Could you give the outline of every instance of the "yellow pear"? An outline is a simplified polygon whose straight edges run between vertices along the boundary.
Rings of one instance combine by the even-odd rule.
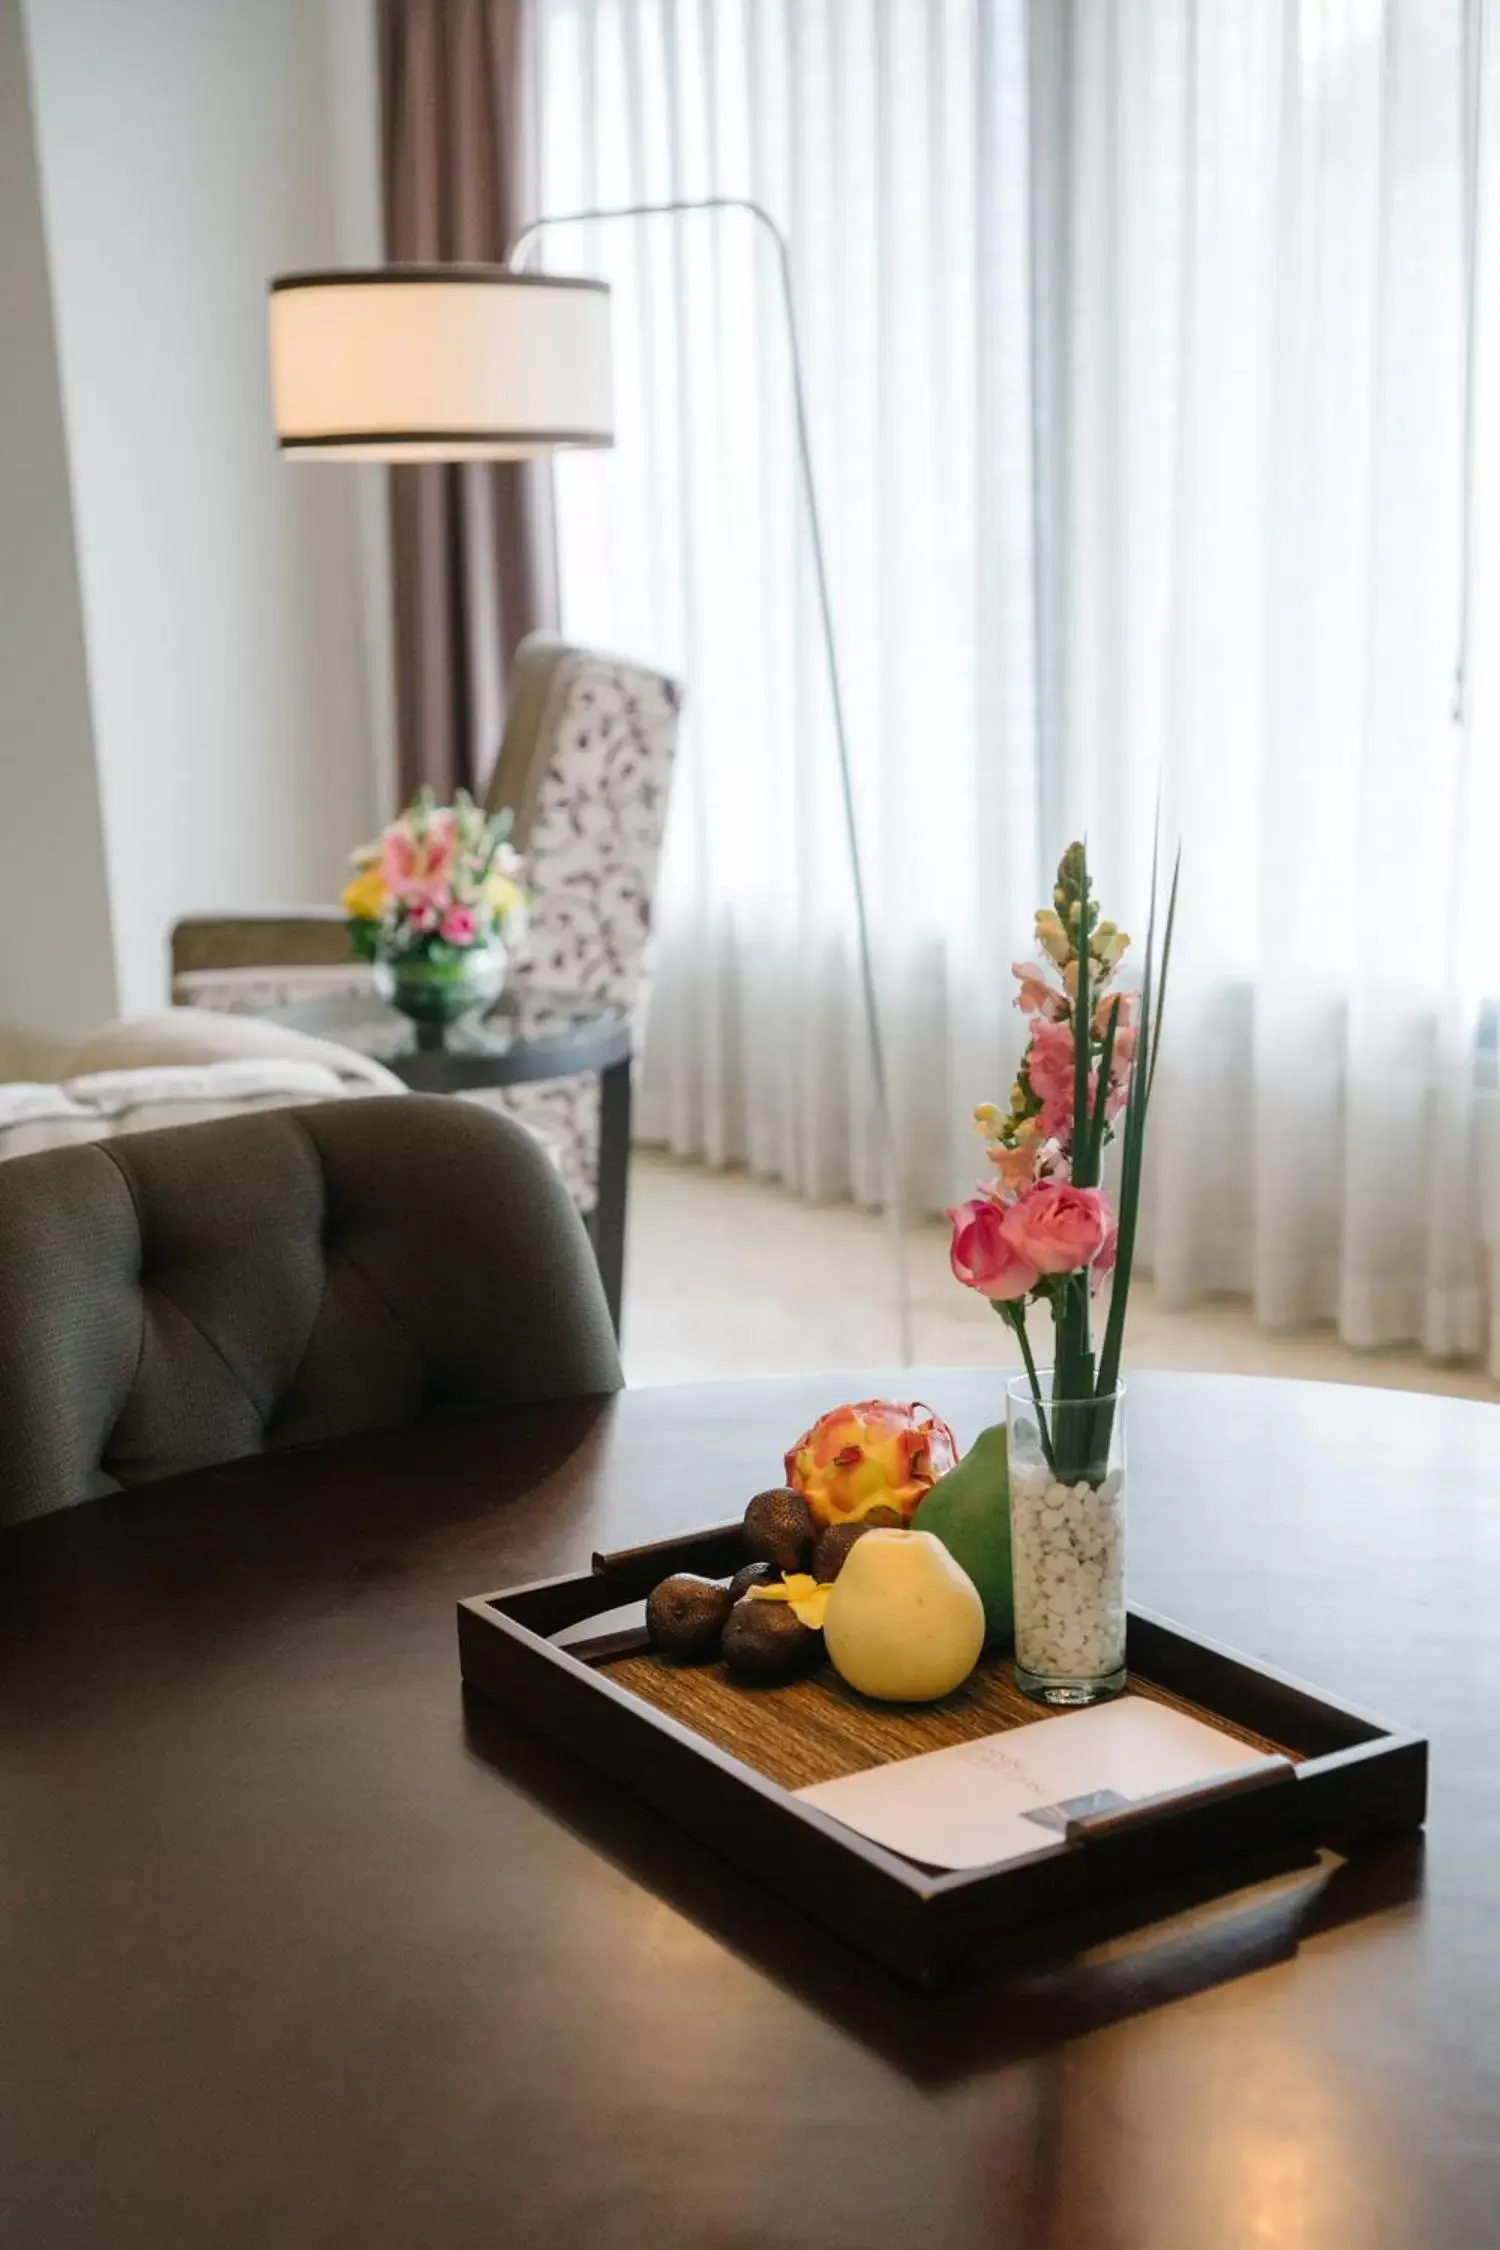
[[[948,1694],[967,1677],[979,1657],[986,1632],[984,1606],[972,1580],[937,1538],[928,1532],[878,1528],[866,1532],[853,1546],[827,1597],[824,1631],[828,1656],[846,1683],[865,1695],[890,1701],[930,1701]]]

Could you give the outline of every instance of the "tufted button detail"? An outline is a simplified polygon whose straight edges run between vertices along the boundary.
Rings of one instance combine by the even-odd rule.
[[[91,1498],[103,1475],[126,1487],[281,1445],[306,1443],[416,1419],[438,1395],[456,1407],[510,1403],[519,1395],[577,1395],[612,1388],[619,1372],[591,1258],[561,1184],[533,1140],[464,1104],[407,1095],[173,1127],[110,1148],[66,1147],[0,1168],[0,1337],[25,1335],[29,1349],[10,1355],[18,1410],[0,1418],[0,1521]]]

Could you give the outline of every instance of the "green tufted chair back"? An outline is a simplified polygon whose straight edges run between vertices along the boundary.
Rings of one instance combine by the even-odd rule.
[[[609,1317],[585,1230],[547,1157],[520,1127],[466,1103],[404,1095],[266,1112],[44,1152],[0,1166],[0,1524],[10,1524],[102,1493],[268,1449],[407,1422],[431,1414],[614,1391],[622,1381]]]

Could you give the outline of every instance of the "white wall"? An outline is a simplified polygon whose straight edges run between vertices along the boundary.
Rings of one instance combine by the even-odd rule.
[[[113,956],[61,402],[19,0],[0,0],[0,806],[0,846],[5,868],[0,910],[0,1072],[11,1076],[47,1070],[53,1043],[75,1040],[115,1006]]]
[[[379,628],[366,616],[374,519],[356,473],[337,465],[283,466],[271,438],[265,343],[265,282],[274,271],[372,254],[376,188],[369,8],[336,0],[29,0],[25,12],[70,465],[120,1004],[128,1013],[164,1003],[166,931],[182,911],[333,898],[349,847],[369,832],[382,808],[379,752],[389,726]]]

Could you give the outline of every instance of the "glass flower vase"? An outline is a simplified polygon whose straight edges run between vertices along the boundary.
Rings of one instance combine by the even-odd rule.
[[[1125,1683],[1126,1623],[1124,1580],[1126,1465],[1123,1385],[1108,1397],[1081,1401],[1053,1399],[1051,1374],[1038,1378],[1038,1399],[1025,1375],[1008,1383],[1011,1531],[1017,1686],[1046,1705],[1067,1709],[1118,1695]]]
[[[507,964],[506,947],[496,934],[461,948],[435,940],[395,949],[380,948],[375,965],[375,987],[379,996],[418,1025],[438,1031],[492,1006],[503,989]]]

